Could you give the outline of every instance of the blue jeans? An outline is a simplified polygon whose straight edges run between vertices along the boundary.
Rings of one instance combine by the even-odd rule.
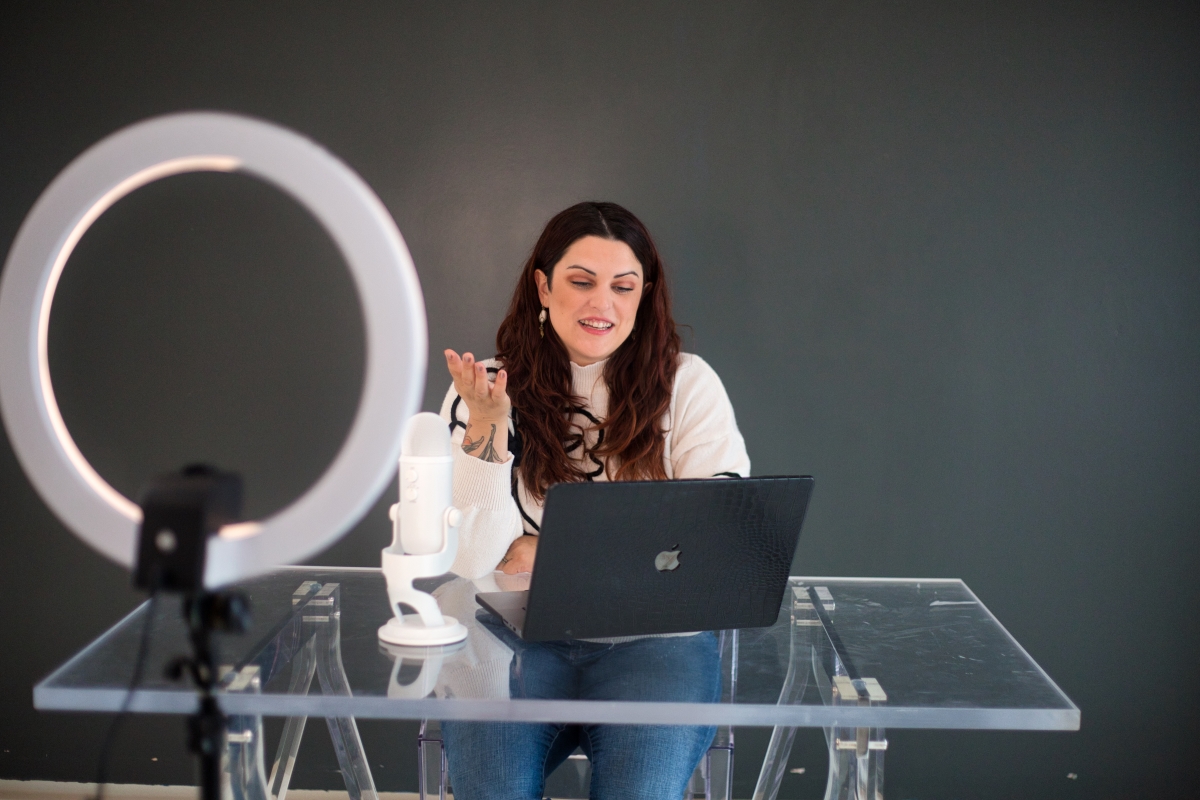
[[[590,796],[593,800],[682,798],[689,778],[713,739],[715,728],[703,726],[507,723],[445,721],[441,725],[455,800],[541,800],[545,779],[578,745],[592,764]],[[525,643],[488,615],[480,614],[480,621],[515,651],[509,680],[513,699],[574,699],[632,701],[719,702],[721,694],[720,660],[715,634],[708,632],[686,637],[648,638],[617,644],[570,641]]]

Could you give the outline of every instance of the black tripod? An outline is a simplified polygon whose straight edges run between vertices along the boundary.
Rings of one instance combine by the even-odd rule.
[[[153,592],[164,591],[183,594],[183,611],[192,649],[191,656],[173,660],[167,674],[175,680],[188,673],[198,692],[198,711],[188,719],[188,749],[199,758],[200,800],[221,800],[221,763],[226,721],[214,695],[218,682],[213,633],[243,633],[249,624],[249,602],[237,592],[213,592],[205,590],[203,583],[208,538],[224,524],[235,521],[240,514],[242,489],[240,476],[195,464],[181,471],[155,477],[142,499],[143,520],[139,540],[138,560],[134,576],[135,587]]]
[[[188,719],[188,748],[199,759],[200,800],[220,800],[221,781],[220,766],[226,720],[217,703],[214,693],[217,683],[215,652],[212,645],[212,633],[217,632],[242,633],[249,624],[248,604],[244,596],[237,593],[199,593],[185,597],[183,609],[193,650],[192,657],[177,660],[170,666],[170,677],[179,678],[186,670],[197,688],[199,702],[197,712]]]

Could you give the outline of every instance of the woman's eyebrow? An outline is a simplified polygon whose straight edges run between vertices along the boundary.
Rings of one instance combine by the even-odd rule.
[[[565,268],[566,270],[575,269],[583,271],[594,277],[598,274],[596,272],[580,265],[571,265]],[[613,276],[613,279],[629,276],[640,277],[640,273],[635,270],[631,270]]]

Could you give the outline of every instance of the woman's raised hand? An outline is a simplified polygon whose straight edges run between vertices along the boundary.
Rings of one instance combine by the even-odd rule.
[[[507,372],[502,369],[497,373],[494,381],[490,380],[486,368],[475,360],[471,353],[465,353],[460,357],[454,350],[445,350],[447,366],[453,380],[456,391],[468,407],[469,416],[462,446],[464,452],[490,462],[501,463],[508,459],[507,442],[509,413],[511,405],[507,392]]]
[[[461,357],[454,350],[446,350],[445,354],[448,368],[457,392],[467,405],[472,419],[495,421],[503,420],[507,423],[511,404],[506,392],[507,382],[507,372],[502,369],[497,373],[493,383],[483,364],[477,362],[471,353],[464,353]]]

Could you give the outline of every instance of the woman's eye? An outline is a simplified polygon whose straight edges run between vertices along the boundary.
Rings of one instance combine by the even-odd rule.
[[[588,282],[580,281],[572,281],[572,284],[576,287],[585,289],[590,287],[592,285]]]
[[[615,286],[613,288],[615,292],[623,294],[628,293],[633,291],[633,287],[627,286]]]

